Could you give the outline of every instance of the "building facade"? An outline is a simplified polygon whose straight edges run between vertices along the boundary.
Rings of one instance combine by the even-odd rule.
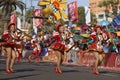
[[[105,12],[106,8],[107,7],[101,7],[97,6],[104,0],[89,0],[89,5],[91,13],[95,15],[97,17],[95,17],[97,21],[98,24],[101,22],[99,21],[106,20]],[[112,10],[112,6],[110,6],[108,7],[109,13],[109,17],[107,19],[108,21],[112,21],[113,17],[112,12],[113,14]],[[119,0],[119,4],[116,5],[118,10],[118,12],[117,12],[119,15],[120,11],[120,0]]]

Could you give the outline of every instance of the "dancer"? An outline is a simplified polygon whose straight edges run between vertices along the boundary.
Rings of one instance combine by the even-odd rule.
[[[23,39],[25,35],[26,34],[20,32],[18,33],[17,34],[18,39],[16,40],[16,44],[17,44],[15,49],[16,49],[17,54],[18,52],[17,61],[19,65],[22,57],[22,52],[25,46],[24,45]]]
[[[16,24],[12,23],[8,25],[8,31],[4,33],[3,32],[2,39],[4,42],[3,46],[5,50],[7,55],[6,62],[6,73],[11,73],[15,72],[13,68],[14,67],[14,63],[16,58],[16,53],[14,48],[15,40],[17,37],[16,38],[17,35],[15,33],[16,28],[15,30],[15,25]]]
[[[38,64],[39,62],[39,58],[41,54],[41,50],[39,37],[38,35],[36,39],[36,37],[32,39],[34,40],[31,41],[31,45],[30,46],[33,50],[32,54],[30,55],[28,59],[28,63],[32,62],[30,61],[34,59],[35,59],[35,63]]]
[[[62,73],[61,68],[61,64],[63,63],[65,52],[65,48],[66,50],[65,45],[65,41],[66,37],[64,31],[64,26],[61,24],[60,24],[56,26],[56,31],[53,35],[53,39],[57,40],[51,45],[52,50],[53,48],[55,55],[56,53],[57,59],[57,66],[53,69],[55,69],[56,73],[61,74]]]
[[[92,66],[92,70],[93,74],[98,75],[99,75],[98,66],[102,64],[102,63],[105,64],[105,59],[106,53],[110,52],[109,51],[109,48],[110,42],[108,41],[109,39],[107,35],[103,30],[102,32],[102,28],[99,26],[97,26],[96,29],[97,42],[96,43],[96,51],[93,51],[93,53],[95,57],[96,60],[95,61],[94,65]],[[103,48],[103,46],[106,46],[107,50],[105,51]]]

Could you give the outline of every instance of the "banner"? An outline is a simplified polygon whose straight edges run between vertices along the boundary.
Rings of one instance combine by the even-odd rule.
[[[68,15],[69,21],[77,21],[78,19],[78,8],[77,1],[73,1],[75,2],[72,2],[67,5],[68,9]]]
[[[88,7],[84,7],[85,9],[85,14],[86,24],[89,24],[91,22],[90,13],[90,8]]]
[[[17,28],[20,29],[21,29],[21,21],[19,17],[17,17]]]
[[[114,27],[120,28],[120,15],[116,16],[113,20],[112,23]]]
[[[11,15],[9,24],[14,23],[15,23],[15,26],[17,21],[16,12],[13,13]]]
[[[35,26],[39,28],[43,27],[42,26],[42,19],[38,18],[34,18],[33,21],[33,26]],[[36,9],[33,14],[35,16],[40,16],[38,17],[42,16],[42,9]]]

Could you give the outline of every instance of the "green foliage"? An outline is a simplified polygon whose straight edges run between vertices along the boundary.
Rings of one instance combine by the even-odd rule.
[[[26,11],[25,16],[25,21],[29,22],[27,23],[32,23],[33,22],[33,18],[29,17],[33,15],[33,9],[30,9]]]
[[[103,2],[99,3],[98,7],[99,6],[100,7],[104,7],[108,8],[110,4],[110,1],[108,0],[103,0]]]
[[[84,23],[86,22],[85,15],[85,11],[84,7],[78,7],[78,25],[86,24]]]
[[[97,19],[95,14],[93,13],[91,13],[91,24],[97,23]]]
[[[31,37],[34,31],[32,24],[29,28],[28,33]]]
[[[99,4],[98,6],[100,7],[104,7],[108,8],[110,5],[114,5],[119,3],[119,0],[104,0],[100,3]]]
[[[2,7],[2,11],[3,11],[5,16],[10,14],[12,11],[17,9],[17,6],[23,13],[23,9],[24,10],[26,5],[21,1],[19,0],[0,0],[0,7]]]
[[[6,22],[4,22],[4,27],[5,29],[10,19],[10,14],[15,10],[18,8],[22,11],[23,14],[23,10],[24,10],[26,6],[22,1],[18,0],[0,0],[0,8],[2,8],[3,16],[4,14],[4,19],[6,19]]]
[[[22,16],[22,14],[20,12],[16,11],[16,15],[18,16]]]
[[[1,8],[0,11],[0,22],[2,21],[1,18],[2,20],[3,14]]]
[[[4,27],[4,23],[2,19],[3,19],[3,13],[1,9],[0,10],[0,35],[2,35],[2,34],[4,30],[3,31]]]

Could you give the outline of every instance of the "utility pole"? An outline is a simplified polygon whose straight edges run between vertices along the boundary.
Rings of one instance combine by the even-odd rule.
[[[32,6],[32,0],[31,1],[31,8]]]

